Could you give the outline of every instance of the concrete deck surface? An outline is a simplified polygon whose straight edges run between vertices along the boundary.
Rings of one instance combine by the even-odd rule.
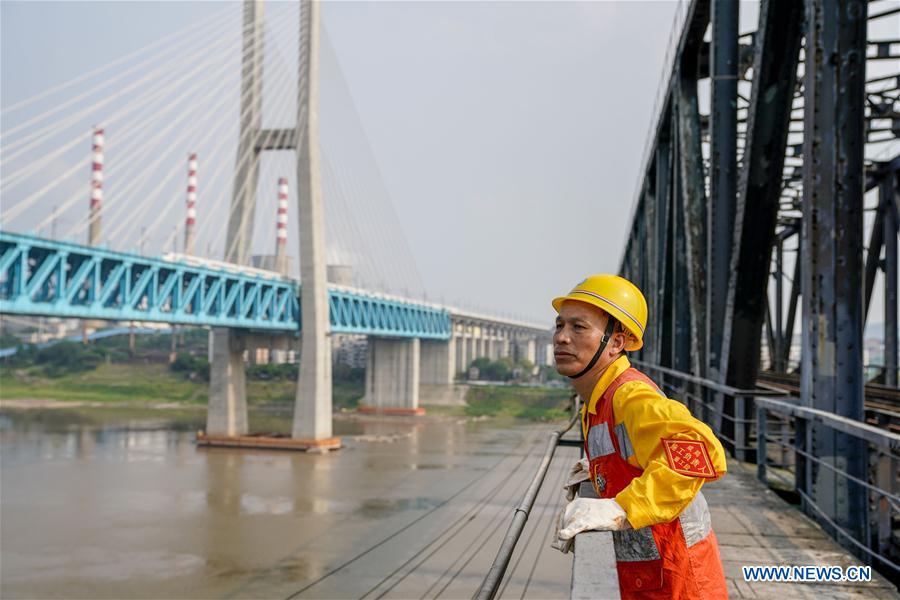
[[[837,565],[843,567],[863,564],[831,538],[812,520],[755,479],[756,466],[729,460],[727,477],[702,488],[710,506],[714,531],[718,537],[730,598],[773,598],[858,599],[867,598],[890,599],[900,598],[895,586],[873,571],[873,581],[865,583],[791,583],[745,582],[741,567],[747,565]]]

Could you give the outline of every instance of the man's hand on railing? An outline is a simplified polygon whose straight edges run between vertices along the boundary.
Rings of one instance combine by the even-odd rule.
[[[559,538],[564,540],[573,538],[578,533],[589,530],[603,530],[614,531],[631,529],[625,510],[613,499],[577,498],[571,502],[566,507],[561,528],[558,534]]]
[[[582,482],[590,480],[589,464],[587,458],[582,458],[574,464],[570,470],[570,474],[566,482],[563,487],[566,493],[566,497],[568,501],[572,501],[575,497],[578,489]]]

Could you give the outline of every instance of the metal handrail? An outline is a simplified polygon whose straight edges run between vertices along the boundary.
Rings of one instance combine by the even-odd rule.
[[[892,513],[900,512],[900,498],[890,490],[894,467],[889,468],[886,482],[878,475],[874,485],[838,466],[830,464],[799,444],[789,444],[782,440],[773,439],[768,433],[768,412],[795,419],[797,428],[802,423],[805,430],[814,423],[857,439],[875,447],[881,460],[887,460],[891,464],[898,458],[890,453],[900,450],[900,435],[853,419],[818,409],[769,398],[756,398],[757,444],[757,479],[768,485],[768,469],[767,444],[772,442],[784,450],[794,451],[795,490],[803,500],[805,506],[828,524],[837,535],[845,539],[871,559],[879,561],[896,572],[900,572],[900,565],[890,559],[883,550],[885,544],[890,544]],[[805,483],[801,482],[797,461],[801,457],[859,486],[874,494],[877,506],[877,545],[873,549],[835,521],[818,505],[816,495],[809,493],[811,486],[807,469]],[[866,502],[866,523],[871,519],[870,507]]]
[[[886,447],[892,450],[900,450],[900,435],[853,419],[818,409],[802,406],[768,398],[757,398],[756,403],[757,408],[763,408],[791,416],[803,418],[815,423],[820,423],[831,428],[864,440],[873,444]]]
[[[514,511],[513,519],[495,558],[479,590],[474,597],[478,600],[494,600],[514,550],[523,530],[540,489],[561,437],[573,427],[580,417],[578,394],[573,396],[573,414],[571,419],[563,429],[551,433],[548,440],[547,449],[535,475],[522,500]]]
[[[682,400],[693,413],[696,404],[703,408],[703,419],[709,420],[711,415],[716,415],[708,424],[733,456],[739,460],[746,460],[756,448],[750,443],[755,419],[741,416],[745,414],[746,403],[761,397],[787,398],[787,392],[779,389],[741,389],[720,382],[666,367],[632,359],[631,362],[642,370],[655,372],[663,378],[663,387],[675,387],[681,389]],[[730,414],[724,409],[724,397],[730,397],[735,401],[734,414]],[[727,435],[723,426],[725,421],[729,422],[734,429],[733,436]],[[698,394],[692,393],[687,389],[693,385],[701,388]],[[714,402],[703,400],[710,397],[715,398]]]
[[[629,357],[631,363],[645,370],[654,370],[664,374],[676,377],[683,380],[703,386],[714,391],[722,393],[731,396],[753,397],[758,396],[784,396],[788,394],[783,390],[755,389],[743,389],[737,388],[708,379],[673,369],[652,364]]]

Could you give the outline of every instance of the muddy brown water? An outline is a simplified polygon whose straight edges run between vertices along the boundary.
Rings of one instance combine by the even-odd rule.
[[[197,448],[194,433],[203,424],[203,412],[134,411],[123,413],[82,408],[75,410],[0,410],[0,595],[4,598],[434,598],[469,598],[478,588],[544,449],[550,425],[495,420],[475,421],[451,417],[336,419],[334,432],[346,442],[341,451],[325,454]],[[563,498],[559,487],[578,451],[560,448],[512,562],[502,597],[568,597],[572,555],[562,555],[549,547]]]

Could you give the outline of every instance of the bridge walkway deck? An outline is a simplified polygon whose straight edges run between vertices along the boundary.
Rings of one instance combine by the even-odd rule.
[[[873,571],[873,581],[866,583],[795,583],[745,582],[741,568],[745,565],[837,565],[843,567],[863,564],[826,534],[814,521],[755,479],[755,465],[729,460],[729,472],[725,477],[703,488],[710,507],[713,525],[720,545],[720,550],[731,598],[771,598],[860,599],[864,598],[893,599],[900,598],[895,586]]]

